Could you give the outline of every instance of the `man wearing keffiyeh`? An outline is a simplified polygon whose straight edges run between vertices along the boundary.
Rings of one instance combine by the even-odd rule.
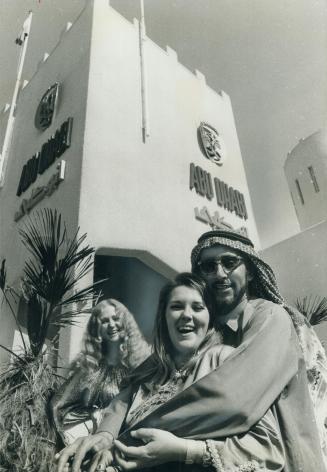
[[[225,336],[224,342],[236,346],[247,345],[242,355],[245,356],[251,345],[258,341],[262,344],[267,341],[266,348],[262,351],[253,351],[254,358],[249,356],[247,365],[249,378],[249,382],[253,382],[252,400],[262,402],[264,391],[270,385],[262,382],[261,370],[268,370],[270,375],[267,379],[270,383],[275,382],[280,388],[279,395],[270,397],[275,404],[287,456],[289,460],[288,471],[306,470],[303,465],[307,459],[301,457],[309,446],[306,434],[313,435],[309,431],[305,431],[305,425],[297,424],[296,416],[305,417],[309,428],[317,426],[324,461],[327,466],[326,426],[327,404],[327,363],[325,353],[313,329],[304,316],[295,309],[285,303],[279,291],[273,270],[256,252],[251,241],[246,237],[234,232],[223,230],[216,230],[203,234],[191,253],[192,270],[205,278],[211,290],[215,304],[218,326],[222,328]],[[301,349],[298,355],[298,365],[295,372],[291,370],[291,359],[285,356],[284,363],[280,362],[281,357],[289,351],[297,342]],[[310,417],[309,412],[303,409],[308,388],[314,411],[314,419]],[[286,334],[290,324],[296,329],[297,337],[290,346],[284,345],[289,342]],[[286,384],[281,383],[278,378],[281,374],[280,369],[289,373]],[[277,325],[281,327],[285,324],[278,337],[271,336],[274,330],[278,333]],[[268,329],[271,331],[269,341],[263,336]],[[239,384],[239,388],[244,392],[247,386]],[[309,465],[309,470],[315,470],[313,464]],[[302,371],[306,371],[307,375],[303,378]],[[258,404],[254,411],[260,411]],[[269,402],[263,406],[269,407]]]

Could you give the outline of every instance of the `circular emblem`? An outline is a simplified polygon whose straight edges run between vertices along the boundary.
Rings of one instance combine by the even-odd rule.
[[[218,165],[222,165],[226,157],[226,147],[224,142],[221,136],[215,128],[205,122],[201,122],[199,129],[200,140],[202,151],[207,158],[213,162]]]
[[[36,111],[34,123],[37,129],[43,131],[51,125],[53,118],[55,114],[58,96],[59,85],[60,84],[56,83],[49,88],[42,97]]]

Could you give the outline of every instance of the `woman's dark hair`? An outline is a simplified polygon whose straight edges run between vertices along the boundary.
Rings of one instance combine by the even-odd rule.
[[[222,338],[219,332],[216,331],[213,326],[213,319],[209,295],[205,281],[199,275],[186,272],[177,275],[175,279],[164,286],[160,293],[158,306],[154,329],[153,342],[153,354],[150,361],[147,361],[134,371],[129,381],[135,382],[138,384],[148,384],[156,385],[164,383],[171,372],[176,368],[172,354],[172,346],[169,335],[166,319],[166,310],[173,290],[178,287],[183,286],[196,290],[200,295],[208,309],[210,318],[208,331],[204,339],[195,354],[184,367],[186,369],[192,367],[200,354],[209,347],[222,342]]]

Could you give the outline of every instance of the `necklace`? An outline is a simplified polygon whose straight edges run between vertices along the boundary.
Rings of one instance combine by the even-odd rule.
[[[145,392],[140,386],[139,394],[142,398],[141,402],[135,409],[131,409],[129,414],[130,418],[129,423],[134,424],[149,414],[160,406],[164,404],[181,391],[187,377],[189,369],[174,369],[166,382],[151,392]]]

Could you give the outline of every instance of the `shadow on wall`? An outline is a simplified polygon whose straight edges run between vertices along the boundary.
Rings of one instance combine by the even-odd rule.
[[[95,282],[107,277],[110,279],[102,286],[103,296],[100,298],[114,298],[125,304],[135,318],[143,334],[148,341],[152,341],[152,332],[156,313],[160,290],[166,283],[168,279],[145,264],[135,257],[109,256],[95,256],[94,275]]]

